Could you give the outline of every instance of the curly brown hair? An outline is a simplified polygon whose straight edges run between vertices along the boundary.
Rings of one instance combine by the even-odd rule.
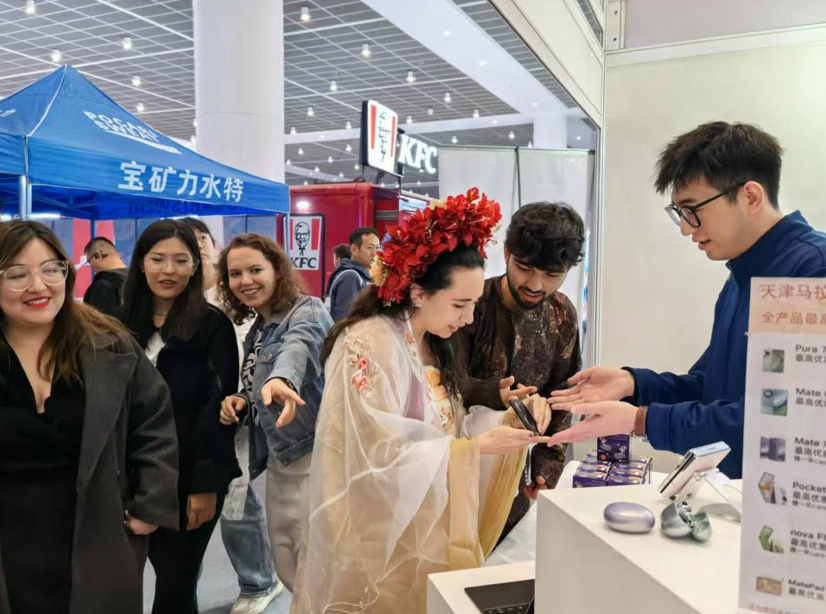
[[[224,309],[230,319],[236,324],[240,324],[255,312],[235,296],[229,288],[228,254],[234,249],[246,247],[261,252],[274,268],[276,280],[275,290],[270,300],[270,307],[274,313],[291,308],[299,297],[305,293],[302,281],[282,247],[270,238],[259,234],[247,233],[235,237],[221,254],[218,265],[219,276],[218,289]]]

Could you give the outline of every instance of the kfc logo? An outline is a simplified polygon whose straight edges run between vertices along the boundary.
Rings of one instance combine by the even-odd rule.
[[[290,258],[294,267],[298,270],[320,270],[320,256],[322,240],[322,232],[323,218],[319,216],[294,215],[290,219],[289,248]]]
[[[387,107],[375,101],[366,101],[363,114],[364,118],[363,131],[363,146],[366,146],[366,165],[388,173],[395,173],[396,169],[398,122],[398,115]]]

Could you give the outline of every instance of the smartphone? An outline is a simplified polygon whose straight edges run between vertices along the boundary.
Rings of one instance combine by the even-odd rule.
[[[692,479],[694,475],[716,468],[730,451],[729,446],[722,441],[704,446],[690,449],[680,460],[678,464],[674,469],[659,486],[659,492],[668,498],[674,499],[679,496],[684,498],[695,495],[702,485],[702,481]]]
[[[526,429],[540,436],[536,422],[528,409],[522,401],[515,397],[509,398],[509,403]]]

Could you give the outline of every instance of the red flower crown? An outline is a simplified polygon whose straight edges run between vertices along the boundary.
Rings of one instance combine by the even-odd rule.
[[[386,305],[403,302],[411,284],[422,277],[430,266],[443,251],[453,251],[460,244],[478,249],[485,257],[485,246],[490,240],[502,216],[498,202],[489,199],[484,194],[479,199],[479,190],[473,187],[467,193],[448,197],[446,201],[431,204],[428,208],[417,211],[397,225],[391,228],[373,262],[370,273],[378,289],[378,296]]]

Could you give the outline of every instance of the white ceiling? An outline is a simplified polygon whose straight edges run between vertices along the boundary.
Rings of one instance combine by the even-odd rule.
[[[348,120],[357,129],[362,100],[375,98],[398,112],[402,122],[410,115],[418,137],[437,145],[451,145],[454,137],[464,146],[527,146],[533,137],[532,119],[495,95],[496,86],[485,87],[455,66],[456,62],[435,53],[360,0],[284,0],[284,14],[286,158],[303,174],[287,173],[287,182],[293,184],[320,177],[354,179],[362,172],[354,168],[358,153],[357,132],[342,132]],[[186,140],[195,135],[194,54],[191,0],[36,0],[36,15],[25,13],[26,0],[0,0],[0,97],[16,92],[64,63],[71,64],[125,108],[168,136]],[[592,132],[568,95],[486,0],[443,0],[455,4],[481,36],[489,37],[524,74],[574,119],[569,120],[572,146],[581,146]],[[436,196],[438,177],[415,175],[405,178],[405,187]],[[372,57],[367,62],[360,54],[363,42],[371,45]],[[300,21],[301,7],[308,7],[312,18],[308,24]],[[132,49],[126,50],[122,45],[124,37],[132,38]],[[328,141],[320,137],[335,129],[340,132]],[[53,50],[60,50],[61,58],[56,63],[51,57]],[[407,83],[408,71],[414,71],[415,83]],[[335,80],[339,91],[330,92],[330,81]],[[131,82],[136,75],[142,80],[138,87]],[[443,101],[447,91],[452,96],[449,105]],[[307,117],[307,107],[313,107],[314,117]],[[144,112],[135,111],[141,102]]]
[[[690,0],[626,0],[625,47],[632,48],[681,42],[700,39],[822,23],[826,23],[826,0]]]

